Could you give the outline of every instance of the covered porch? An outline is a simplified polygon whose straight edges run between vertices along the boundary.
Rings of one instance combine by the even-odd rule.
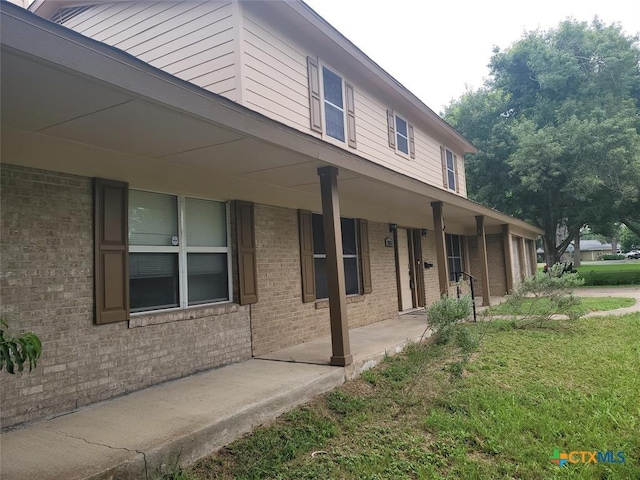
[[[349,331],[340,217],[350,217],[423,231],[435,240],[435,249],[429,254],[438,273],[439,295],[449,294],[450,278],[445,237],[447,233],[475,238],[483,304],[491,303],[490,266],[487,256],[487,235],[501,235],[505,248],[503,273],[508,285],[514,283],[514,260],[524,267],[529,253],[523,241],[541,232],[527,224],[445,190],[439,185],[428,185],[348,151],[291,128],[156,69],[120,51],[74,33],[21,10],[2,7],[2,161],[9,164],[87,177],[99,177],[128,183],[132,188],[229,201],[233,200],[320,213],[323,217],[331,333],[329,350],[325,339],[315,344],[308,358],[345,367],[358,358],[367,358],[369,347]],[[412,339],[422,333],[423,320],[416,318],[403,324]],[[393,322],[380,330],[393,339]],[[289,335],[285,321],[281,335]],[[369,339],[383,339],[380,332]],[[452,137],[442,141],[460,142]],[[261,286],[257,284],[258,303]]]

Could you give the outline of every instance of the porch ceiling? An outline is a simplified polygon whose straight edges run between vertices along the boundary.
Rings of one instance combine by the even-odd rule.
[[[91,176],[103,175],[126,180],[139,189],[155,185],[177,193],[195,191],[219,192],[220,198],[236,198],[287,207],[320,210],[318,167],[332,165],[339,166],[339,192],[344,215],[420,228],[433,228],[430,202],[443,200],[447,232],[466,233],[475,230],[475,215],[485,214],[488,228],[508,222],[518,224],[531,235],[536,233],[532,227],[435,187],[428,186],[265,118],[238,105],[173,78],[116,50],[80,36],[26,12],[3,4],[2,23],[1,115],[3,161]],[[65,155],[52,154],[44,159],[36,159],[31,148],[40,143],[44,145],[66,145]],[[72,66],[73,49],[79,49],[86,58]],[[140,77],[141,69],[148,69],[143,82],[127,81],[133,75]],[[38,42],[31,52],[22,48],[26,42]],[[122,69],[113,73],[117,81],[105,81],[112,69]]]

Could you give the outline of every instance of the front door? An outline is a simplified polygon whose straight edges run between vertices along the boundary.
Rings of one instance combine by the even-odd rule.
[[[412,278],[412,271],[409,250],[409,240],[407,230],[402,228],[397,228],[397,252],[398,264],[397,264],[399,279],[399,286],[400,310],[402,311],[414,308],[412,288],[413,283]]]

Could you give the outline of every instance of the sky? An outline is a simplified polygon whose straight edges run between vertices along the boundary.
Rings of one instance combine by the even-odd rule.
[[[524,32],[538,29],[547,30],[555,27],[566,18],[590,22],[596,15],[606,23],[620,23],[626,34],[633,35],[640,33],[640,0],[439,0],[304,0],[310,6],[371,58],[416,95],[434,111],[439,114],[451,100],[459,98],[467,88],[477,89],[489,75],[488,64],[495,45],[503,50],[522,37]]]

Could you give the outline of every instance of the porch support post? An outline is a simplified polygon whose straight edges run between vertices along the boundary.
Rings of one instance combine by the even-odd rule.
[[[346,303],[346,293],[343,258],[343,249],[341,229],[339,201],[337,186],[337,179],[338,171],[336,167],[320,167],[317,172],[320,177],[323,223],[325,240],[327,277],[330,315],[330,323],[332,343],[332,355],[330,361],[331,365],[340,366],[345,366],[352,363],[352,357],[350,350]]]
[[[486,239],[484,221],[484,216],[480,215],[475,217],[476,221],[478,249],[480,258],[480,264],[482,284],[482,306],[490,306],[490,295],[489,276],[487,254]]]
[[[530,249],[529,247],[529,252],[531,259],[531,273],[534,277],[537,273],[537,263],[536,244],[535,240],[531,240],[529,241]]]
[[[438,273],[440,293],[441,297],[448,295],[449,281],[448,263],[446,251],[443,212],[443,202],[432,202],[431,204],[433,212],[434,222],[434,232],[436,248],[436,257],[438,268]]]
[[[514,285],[513,267],[512,256],[512,238],[509,224],[502,224],[502,235],[504,258],[505,272],[506,288],[508,295],[512,292]]]
[[[525,254],[526,246],[524,237],[518,237],[519,245],[519,255],[520,271],[521,281],[524,281],[528,276],[526,271]]]

